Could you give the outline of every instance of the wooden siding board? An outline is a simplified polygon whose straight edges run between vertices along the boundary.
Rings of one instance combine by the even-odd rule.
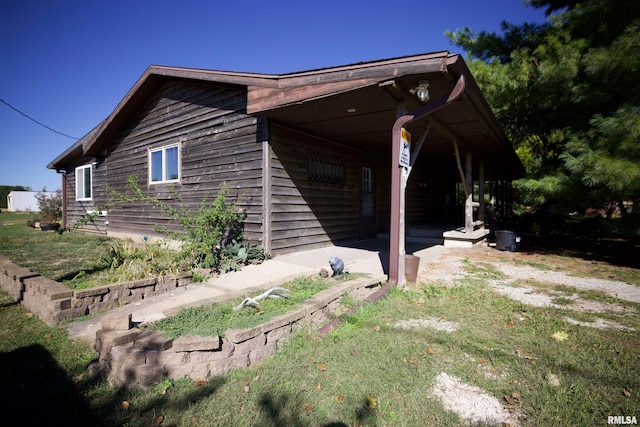
[[[261,242],[262,204],[262,149],[258,119],[245,114],[246,100],[242,88],[226,86],[208,86],[186,83],[164,85],[148,102],[127,128],[120,133],[110,146],[102,165],[105,171],[104,183],[122,192],[127,192],[127,178],[137,174],[139,187],[146,193],[176,207],[180,206],[172,191],[178,192],[187,206],[195,212],[204,197],[212,201],[225,183],[232,183],[232,194],[241,196],[237,205],[247,213],[245,224],[245,239],[256,242]],[[143,204],[130,204],[121,206],[114,206],[109,215],[109,230],[122,233],[156,235],[155,226],[167,224],[176,225],[157,208]],[[181,143],[181,181],[174,184],[148,184],[148,148],[161,146],[177,142]],[[106,194],[102,185],[101,194]]]
[[[271,245],[272,253],[285,253],[294,249],[306,249],[339,241],[357,240],[360,209],[360,181],[359,160],[352,152],[346,153],[338,145],[274,125],[270,132],[271,154],[271,190],[270,194],[271,228]],[[309,155],[338,159],[345,167],[345,180],[343,184],[329,184],[309,181],[307,177],[307,159]]]

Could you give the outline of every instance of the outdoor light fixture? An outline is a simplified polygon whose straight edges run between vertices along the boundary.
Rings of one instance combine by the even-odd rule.
[[[428,101],[430,96],[429,91],[429,81],[425,80],[421,80],[423,81],[420,81],[417,87],[413,89],[410,90],[410,93],[417,96],[418,99],[423,103]]]

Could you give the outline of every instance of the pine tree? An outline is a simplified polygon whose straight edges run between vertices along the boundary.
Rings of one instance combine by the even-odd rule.
[[[502,34],[482,32],[476,34],[468,27],[449,34],[451,41],[470,53],[470,67],[527,169],[527,177],[514,183],[521,191],[525,203],[566,212],[587,207],[620,207],[623,214],[632,213],[640,217],[640,84],[640,4],[637,0],[529,0],[528,5],[547,9],[547,23],[515,25],[502,22]]]

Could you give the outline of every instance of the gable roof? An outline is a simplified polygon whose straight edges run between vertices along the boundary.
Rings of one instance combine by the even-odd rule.
[[[161,85],[170,80],[178,80],[202,83],[239,85],[247,88],[247,113],[267,117],[277,122],[363,150],[381,153],[390,149],[391,129],[396,117],[399,103],[404,100],[410,109],[421,106],[409,91],[422,80],[429,80],[432,99],[449,92],[460,75],[465,77],[466,87],[463,97],[451,106],[429,117],[432,128],[429,139],[429,146],[433,153],[451,150],[451,139],[457,139],[463,146],[508,160],[513,176],[522,174],[522,166],[460,55],[452,55],[445,51],[284,74],[268,74],[233,72],[152,65],[142,75],[110,115],[99,125],[48,165],[51,169],[62,169],[73,158],[80,156],[94,156],[100,153]],[[414,126],[418,132],[426,124],[417,122]]]

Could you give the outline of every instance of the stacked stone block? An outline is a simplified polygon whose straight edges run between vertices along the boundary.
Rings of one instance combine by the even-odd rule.
[[[166,338],[158,331],[142,331],[133,327],[130,316],[117,318],[108,317],[103,320],[102,329],[97,332],[95,349],[100,353],[100,368],[111,382],[125,386],[148,386],[155,382],[166,378],[175,379],[189,377],[193,379],[206,378],[222,375],[230,370],[251,366],[272,355],[297,332],[304,328],[317,328],[343,311],[338,299],[347,294],[358,300],[362,300],[375,291],[377,285],[383,281],[384,277],[372,278],[362,278],[338,284],[319,293],[295,310],[272,319],[256,327],[244,329],[226,329],[224,336],[204,337],[187,336],[174,339]]]
[[[71,290],[62,284],[44,277],[25,268],[13,264],[8,258],[0,256],[0,285],[15,301],[23,303],[26,307],[41,318],[47,325],[52,325],[61,321],[90,314],[101,313],[121,305],[151,298],[176,288],[192,283],[189,272],[178,275],[165,276],[107,285],[84,290]]]

